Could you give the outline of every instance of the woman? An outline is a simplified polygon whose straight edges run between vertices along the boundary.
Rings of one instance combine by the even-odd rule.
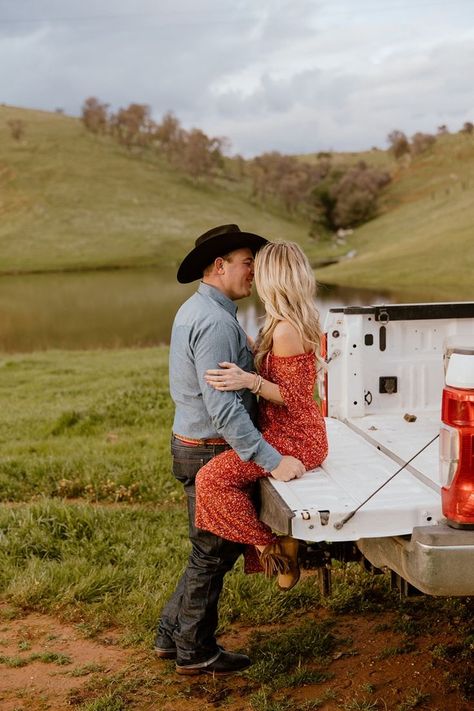
[[[268,243],[257,254],[255,260],[255,284],[266,311],[265,321],[255,345],[255,363],[258,373],[249,373],[230,363],[220,363],[221,369],[207,371],[206,378],[209,385],[219,390],[238,390],[246,388],[259,395],[259,428],[267,441],[283,455],[291,455],[301,460],[307,471],[316,467],[327,457],[327,440],[324,420],[313,396],[321,332],[318,313],[314,305],[315,283],[313,272],[303,251],[294,243]],[[288,536],[277,536],[259,519],[251,498],[253,484],[259,479],[271,475],[253,462],[243,462],[232,449],[214,458],[199,471],[196,480],[196,526],[227,539],[247,544],[245,559],[246,573],[264,569],[268,576],[277,573],[279,587],[287,591],[297,583],[300,574],[297,560],[298,542]]]

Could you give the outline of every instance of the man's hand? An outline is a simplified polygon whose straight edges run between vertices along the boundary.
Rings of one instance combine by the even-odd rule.
[[[306,470],[302,462],[293,456],[283,456],[283,457],[279,465],[273,470],[271,472],[272,477],[280,481],[286,482],[296,478],[300,478],[304,474]]]

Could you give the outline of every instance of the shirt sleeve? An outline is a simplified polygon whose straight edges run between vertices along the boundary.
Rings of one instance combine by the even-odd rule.
[[[275,470],[283,456],[267,442],[255,426],[243,403],[239,392],[217,391],[204,380],[206,370],[219,367],[219,361],[238,362],[238,353],[239,335],[237,327],[225,320],[208,324],[195,333],[191,346],[193,351],[195,366],[204,404],[216,430],[229,444],[243,461],[254,461],[268,471]]]

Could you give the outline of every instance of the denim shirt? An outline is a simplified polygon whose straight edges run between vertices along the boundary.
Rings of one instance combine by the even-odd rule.
[[[275,469],[282,459],[281,455],[265,440],[255,426],[256,412],[256,397],[247,389],[233,392],[216,390],[204,380],[205,370],[219,368],[219,363],[225,361],[235,363],[245,371],[253,370],[253,356],[248,344],[246,335],[236,318],[237,308],[233,301],[215,287],[201,282],[197,292],[184,303],[177,312],[172,329],[169,367],[171,396],[175,404],[173,430],[176,434],[198,439],[223,437],[243,461],[253,460],[267,471]]]

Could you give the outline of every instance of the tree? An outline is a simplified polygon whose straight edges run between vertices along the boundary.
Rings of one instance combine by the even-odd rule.
[[[310,194],[315,182],[321,178],[322,163],[312,165],[296,158],[273,151],[257,156],[250,164],[253,183],[253,195],[264,200],[271,196],[282,202],[286,209],[291,212],[307,203]]]
[[[470,135],[474,132],[474,125],[472,122],[468,121],[463,124],[463,127],[460,132]]]
[[[410,147],[408,139],[406,135],[402,132],[398,130],[393,130],[387,135],[387,140],[390,145],[390,149],[393,153],[395,158],[397,159],[410,152]]]
[[[97,134],[105,133],[107,131],[108,123],[108,104],[103,103],[94,97],[88,97],[82,106],[81,119],[87,130]]]
[[[111,123],[112,133],[116,136],[118,141],[129,148],[135,145],[143,147],[149,144],[156,130],[156,126],[151,119],[149,106],[142,104],[131,103],[127,108],[122,108],[115,114],[111,118]]]
[[[389,174],[374,168],[370,168],[361,160],[357,165],[350,167],[340,165],[332,168],[326,175],[314,188],[312,193],[313,215],[313,232],[315,226],[321,226],[325,229],[334,231],[339,228],[354,227],[374,217],[378,209],[378,197],[382,188],[390,182]]]
[[[221,139],[208,137],[202,130],[195,128],[185,134],[183,142],[182,152],[180,156],[180,166],[194,179],[201,177],[209,177],[212,173],[214,168],[219,164],[222,159],[221,144]]]
[[[185,132],[182,128],[178,118],[171,112],[167,112],[163,117],[162,122],[156,125],[153,138],[157,141],[159,148],[171,162],[176,161],[179,155],[182,151]]]

